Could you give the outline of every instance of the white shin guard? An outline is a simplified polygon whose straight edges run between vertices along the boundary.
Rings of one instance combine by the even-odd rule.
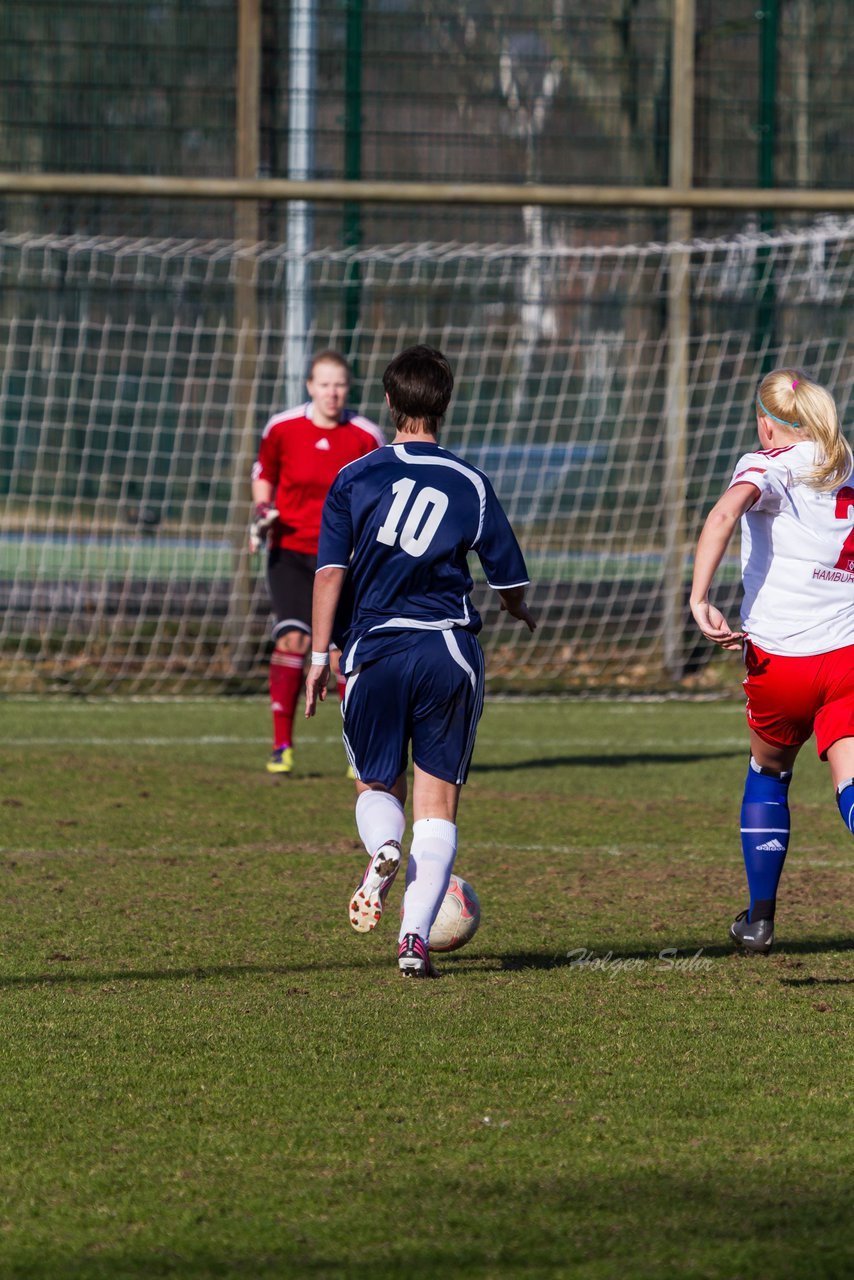
[[[393,841],[401,845],[405,828],[405,816],[403,806],[395,796],[387,792],[369,790],[361,793],[356,801],[355,813],[357,829],[370,857],[387,841]]]
[[[408,860],[400,939],[409,933],[416,933],[426,941],[447,890],[457,850],[457,825],[441,819],[428,818],[414,822],[412,844]]]

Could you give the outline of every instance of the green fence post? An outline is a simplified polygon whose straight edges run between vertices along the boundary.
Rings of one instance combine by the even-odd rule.
[[[362,69],[363,47],[363,0],[346,0],[346,25],[344,162],[345,178],[357,180],[362,177]],[[344,325],[349,338],[349,352],[353,366],[354,380],[358,375],[355,362],[354,336],[358,326],[361,300],[360,264],[354,261],[348,265],[345,283]],[[343,237],[345,246],[355,248],[361,244],[362,234],[360,204],[349,202],[344,205]]]
[[[765,0],[763,8],[756,13],[760,23],[759,40],[758,184],[760,188],[774,189],[775,184],[775,154],[777,135],[777,107],[779,0]],[[775,352],[776,298],[773,282],[766,274],[768,251],[760,247],[757,256],[757,298],[755,344],[757,351],[763,351],[762,372],[768,372],[776,362]],[[768,209],[760,212],[760,230],[769,234],[774,228],[774,213]]]

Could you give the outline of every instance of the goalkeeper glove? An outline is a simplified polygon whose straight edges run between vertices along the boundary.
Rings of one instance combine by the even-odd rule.
[[[249,536],[250,550],[256,553],[266,542],[268,532],[279,516],[278,510],[273,507],[268,503],[264,502],[256,504],[250,525]]]

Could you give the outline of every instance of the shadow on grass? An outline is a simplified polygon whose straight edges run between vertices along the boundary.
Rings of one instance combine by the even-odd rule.
[[[389,954],[352,962],[338,960],[306,964],[201,966],[177,969],[148,970],[98,971],[61,970],[56,972],[28,975],[0,977],[0,989],[33,986],[67,986],[75,984],[98,985],[127,982],[207,980],[220,978],[239,979],[267,976],[295,977],[302,973],[312,973],[322,970],[328,971],[389,968]],[[303,988],[285,989],[284,994],[305,995]]]
[[[847,937],[832,937],[784,943],[776,947],[772,957],[739,952],[730,944],[705,944],[698,939],[638,948],[621,948],[615,944],[573,947],[564,952],[525,952],[481,955],[468,967],[507,972],[527,969],[546,970],[573,968],[580,970],[616,969],[628,961],[638,965],[658,961],[662,968],[685,967],[696,960],[696,969],[701,972],[703,960],[737,957],[744,963],[766,966],[777,956],[806,955],[854,951],[854,939]],[[835,979],[804,978],[781,980],[787,985],[824,985],[854,982],[854,979]]]
[[[548,1168],[532,1173],[528,1161],[508,1174],[497,1159],[473,1175],[445,1177],[448,1184],[415,1210],[403,1205],[387,1228],[359,1218],[371,1214],[370,1184],[342,1203],[335,1199],[292,1222],[258,1224],[254,1249],[245,1243],[246,1226],[233,1210],[223,1223],[209,1221],[210,1210],[171,1230],[170,1243],[163,1246],[113,1242],[91,1249],[56,1246],[38,1255],[31,1247],[10,1254],[7,1275],[17,1280],[154,1280],[159,1277],[193,1280],[318,1277],[328,1280],[428,1280],[448,1276],[488,1280],[528,1277],[621,1276],[628,1280],[683,1280],[687,1277],[773,1276],[776,1280],[839,1280],[851,1274],[852,1253],[848,1231],[850,1200],[844,1176],[829,1168],[793,1173],[780,1156],[766,1158],[762,1174],[725,1183],[728,1171],[717,1166],[701,1174],[628,1164],[616,1147],[618,1170],[611,1174],[591,1173],[582,1160],[574,1174]],[[412,1173],[401,1158],[393,1172],[415,1201]]]
[[[773,963],[773,958],[738,952],[729,944],[704,944],[697,939],[637,948],[622,948],[615,944],[574,947],[565,952],[468,953],[452,956],[436,953],[436,960],[442,976],[462,977],[473,972],[517,972],[527,970],[545,971],[572,968],[583,971],[634,969],[655,961],[658,970],[691,969],[702,973],[707,961],[737,956],[742,963],[763,966]],[[27,987],[66,987],[74,984],[95,986],[129,982],[204,981],[222,978],[232,980],[264,976],[293,978],[321,971],[390,970],[388,953],[352,961],[338,959],[297,964],[200,966],[172,969],[97,971],[61,970],[49,973],[0,977],[0,990]],[[835,937],[779,944],[773,957],[854,951],[854,939]],[[780,978],[784,986],[854,985],[854,978],[807,978]],[[308,993],[301,987],[279,989],[279,994],[301,996]],[[463,967],[457,968],[457,960],[466,960]]]
[[[795,979],[785,978],[781,980],[781,985],[793,987],[799,987],[816,986],[820,987],[829,986],[841,986],[854,984],[854,977],[848,978],[823,978],[808,977]]]
[[[670,764],[682,765],[735,757],[745,755],[748,747],[747,746],[715,751],[616,753],[593,755],[561,755],[520,759],[510,762],[472,763],[470,773],[513,772],[519,770],[574,767],[607,768],[612,767],[621,768],[647,764],[665,765]]]

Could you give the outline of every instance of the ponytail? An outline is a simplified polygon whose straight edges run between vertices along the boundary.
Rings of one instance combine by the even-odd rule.
[[[786,368],[775,370],[764,377],[757,392],[757,407],[759,412],[792,429],[797,438],[813,440],[817,447],[817,461],[798,477],[802,482],[819,491],[831,491],[845,483],[854,471],[854,459],[850,445],[841,434],[835,400],[825,388],[799,371]]]

